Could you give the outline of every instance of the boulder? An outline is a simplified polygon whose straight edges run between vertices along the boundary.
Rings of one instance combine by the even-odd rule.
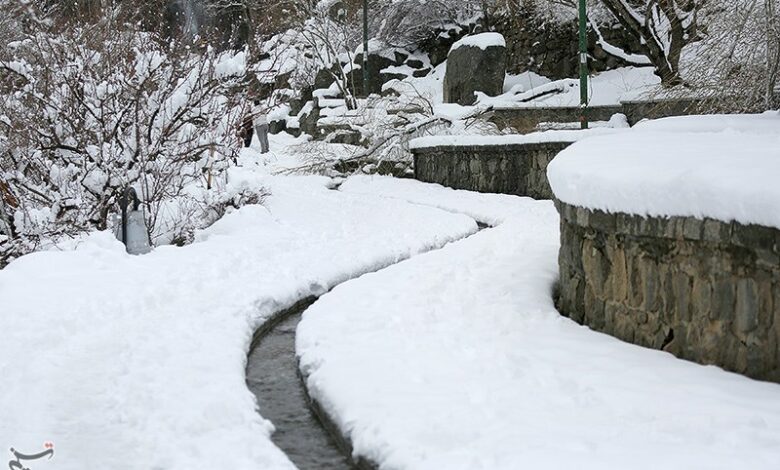
[[[295,97],[290,99],[288,103],[290,107],[289,115],[294,116],[298,115],[305,103],[301,97]]]
[[[503,86],[506,73],[506,46],[503,36],[497,33],[484,33],[465,37],[453,44],[448,55],[444,85],[444,102],[449,103],[457,103],[463,105],[473,105],[476,101],[475,91],[482,92],[490,96],[497,96],[503,93]]]
[[[418,59],[410,59],[406,61],[406,65],[414,69],[422,69],[425,67],[424,62]]]
[[[269,126],[269,132],[272,134],[278,134],[286,130],[286,120],[281,119],[283,120],[276,120],[270,121]]]
[[[369,85],[367,94],[375,93],[379,94],[382,90],[382,85],[388,80],[392,78],[381,72],[385,68],[392,66],[394,62],[388,58],[378,54],[369,53],[368,58]],[[353,92],[358,96],[364,96],[363,83],[362,58],[362,54],[358,54],[355,59],[356,66],[347,74],[348,83],[351,89],[354,86]]]
[[[317,123],[320,117],[320,108],[317,107],[314,102],[308,102],[301,111],[299,117],[299,128],[301,131],[313,136],[316,134],[317,128]]]
[[[329,88],[332,83],[334,83],[335,79],[333,74],[330,69],[320,69],[317,73],[315,77],[314,84],[314,89],[325,89]]]

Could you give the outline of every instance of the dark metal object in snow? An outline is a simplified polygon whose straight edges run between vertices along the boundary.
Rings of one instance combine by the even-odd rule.
[[[128,254],[145,254],[152,250],[143,213],[140,209],[140,200],[135,189],[131,187],[127,187],[124,191],[120,202],[121,212],[121,236],[120,240],[126,247]],[[129,204],[132,203],[132,208],[128,211]]]

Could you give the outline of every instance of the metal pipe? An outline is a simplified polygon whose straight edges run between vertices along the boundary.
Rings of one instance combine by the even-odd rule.
[[[362,59],[363,75],[363,93],[364,97],[368,97],[369,93],[369,83],[368,60],[368,0],[363,0],[363,55]]]
[[[579,11],[578,15],[579,23],[579,62],[580,90],[580,120],[582,129],[588,129],[588,124],[587,112],[588,104],[588,84],[587,29],[587,21],[586,0],[579,0]]]

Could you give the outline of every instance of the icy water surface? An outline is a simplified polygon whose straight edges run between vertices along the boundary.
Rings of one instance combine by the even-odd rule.
[[[262,416],[271,421],[277,430],[272,437],[275,444],[282,449],[300,470],[347,470],[353,467],[332,440],[317,418],[310,410],[302,384],[297,374],[297,362],[295,354],[295,329],[307,305],[302,305],[266,334],[250,354],[247,367],[247,384],[257,398]]]

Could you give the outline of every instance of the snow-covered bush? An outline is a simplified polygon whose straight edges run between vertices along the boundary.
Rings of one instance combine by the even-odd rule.
[[[164,242],[200,223],[199,217],[184,217],[193,211],[175,209],[195,206],[210,210],[205,191],[219,185],[220,176],[240,148],[234,131],[243,111],[231,98],[245,75],[245,53],[216,54],[211,48],[196,50],[176,42],[159,42],[153,35],[117,24],[108,14],[97,23],[85,28],[77,25],[55,31],[41,27],[0,49],[0,200],[0,220],[8,221],[9,227],[0,226],[6,253],[20,254],[49,243],[93,229],[104,229],[124,187],[133,185],[144,201],[151,238]]]
[[[712,2],[703,11],[703,21],[706,26],[701,31],[702,40],[686,49],[683,54],[682,76],[689,90],[700,96],[713,98],[707,101],[713,111],[723,110],[751,112],[777,108],[780,104],[777,99],[777,85],[780,60],[780,18],[777,0],[734,0],[730,2]]]

